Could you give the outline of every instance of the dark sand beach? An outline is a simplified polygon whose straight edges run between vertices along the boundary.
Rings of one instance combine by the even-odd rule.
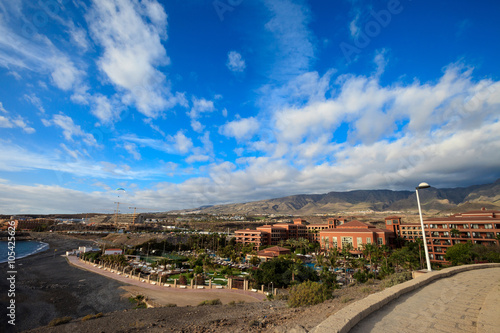
[[[2,275],[0,282],[0,305],[1,309],[0,326],[7,332],[18,332],[46,325],[53,319],[68,316],[76,318],[101,312],[109,312],[127,309],[132,307],[128,300],[122,297],[125,290],[118,288],[126,284],[69,265],[63,255],[65,251],[85,245],[91,245],[91,241],[81,240],[48,234],[40,235],[42,241],[49,243],[49,250],[16,261],[16,281],[15,286],[16,316],[15,327],[9,324],[6,314],[9,299],[7,293],[9,283],[7,279],[7,263],[0,264]]]

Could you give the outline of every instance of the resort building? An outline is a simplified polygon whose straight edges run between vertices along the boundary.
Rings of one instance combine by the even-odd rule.
[[[413,241],[418,238],[422,238],[421,224],[417,223],[404,223],[401,221],[401,217],[397,216],[390,216],[385,218],[386,228],[394,232],[396,236],[402,238],[406,240]]]
[[[440,263],[447,263],[445,256],[447,248],[458,243],[465,243],[470,241],[476,244],[491,245],[499,245],[500,227],[500,211],[487,210],[484,208],[480,210],[456,214],[443,218],[433,218],[424,220],[424,225],[430,258],[431,262]],[[385,218],[387,228],[395,233],[397,237],[413,241],[418,238],[422,238],[421,226],[418,224],[402,223],[400,217],[394,216]]]
[[[266,225],[258,227],[254,230],[247,229],[235,231],[235,238],[238,243],[247,244],[253,243],[257,249],[264,245],[277,245],[289,239],[308,238],[308,229],[306,225],[306,221],[302,219],[295,219],[293,223],[279,223],[272,225]]]
[[[284,255],[289,254],[291,253],[290,249],[277,246],[276,246],[261,250],[263,251],[258,251],[256,256],[262,261],[266,261],[274,258],[279,256],[280,255]]]
[[[122,249],[112,248],[113,249],[109,248],[111,249],[106,249],[104,253],[106,255],[119,255],[123,254],[123,250]]]
[[[295,219],[293,223],[280,223],[272,225],[266,225],[259,227],[255,230],[248,229],[235,231],[235,235],[237,243],[248,244],[253,243],[258,250],[261,246],[277,245],[289,239],[305,238],[312,242],[318,242],[323,250],[327,250],[335,246],[340,249],[350,244],[352,248],[352,253],[359,253],[363,244],[372,243],[383,245],[387,245],[391,244],[394,237],[394,232],[384,229],[380,229],[369,224],[358,221],[354,221],[346,222],[346,219],[341,219],[329,218],[327,223],[319,224],[308,224],[304,219]]]
[[[469,241],[475,244],[481,244],[486,246],[499,245],[500,227],[500,211],[493,211],[484,209],[457,214],[444,218],[433,218],[424,220],[424,226],[429,252],[430,260],[439,263],[446,263],[445,256],[447,248],[458,243],[465,243]]]
[[[336,248],[340,250],[348,246],[352,248],[352,253],[361,253],[364,244],[392,245],[392,240],[394,239],[395,235],[393,231],[385,229],[379,229],[372,225],[355,220],[339,225],[332,224],[333,227],[319,232],[320,236],[320,245],[322,250],[328,250],[332,248]]]

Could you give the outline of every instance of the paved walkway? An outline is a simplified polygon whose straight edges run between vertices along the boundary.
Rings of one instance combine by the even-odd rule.
[[[365,318],[349,331],[353,333],[379,332],[384,333],[396,332],[401,333],[412,332],[478,332],[491,333],[500,332],[500,268],[491,268],[468,271],[435,281],[422,288],[402,296]]]
[[[107,270],[100,269],[92,264],[85,263],[81,261],[75,256],[67,256],[68,262],[72,265],[100,275],[120,281],[129,285],[129,286],[120,287],[132,294],[141,294],[146,296],[151,300],[162,305],[172,304],[173,303],[179,306],[184,306],[189,305],[194,306],[205,300],[219,298],[223,304],[229,303],[231,301],[235,301],[256,302],[264,300],[266,296],[260,293],[256,293],[249,291],[230,289],[194,289],[188,288],[184,289],[160,286],[147,283],[143,283],[139,280],[128,278],[123,275],[118,275]]]

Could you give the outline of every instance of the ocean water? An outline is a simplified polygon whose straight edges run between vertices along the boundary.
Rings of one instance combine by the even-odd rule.
[[[16,260],[45,250],[49,248],[49,246],[47,243],[35,241],[15,241],[15,254]],[[0,263],[8,261],[8,241],[0,241]]]

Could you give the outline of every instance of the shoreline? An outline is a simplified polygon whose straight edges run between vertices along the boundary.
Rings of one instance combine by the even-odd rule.
[[[23,259],[30,256],[35,255],[39,253],[45,252],[45,251],[49,250],[50,246],[48,243],[42,241],[30,239],[26,239],[28,240],[21,240],[21,242],[36,242],[42,244],[42,246],[37,248],[32,252],[19,257],[16,256],[15,260],[17,261],[18,260]],[[7,263],[8,261],[8,259],[4,260],[6,261],[0,261],[0,264]],[[16,245],[17,243],[19,241],[16,241]],[[0,240],[0,241],[4,241],[2,240]]]
[[[43,251],[21,258],[16,258],[15,265],[16,270],[15,289],[15,326],[8,324],[6,315],[7,307],[11,298],[8,297],[9,283],[7,279],[8,262],[0,263],[0,269],[3,277],[0,281],[0,309],[0,327],[4,327],[6,332],[18,332],[32,329],[47,325],[53,319],[67,316],[78,318],[90,314],[127,310],[133,306],[123,297],[124,291],[120,288],[126,284],[69,265],[60,254],[80,246],[92,244],[93,240],[83,240],[56,234],[38,233],[30,237],[34,240],[47,243],[48,247]]]

